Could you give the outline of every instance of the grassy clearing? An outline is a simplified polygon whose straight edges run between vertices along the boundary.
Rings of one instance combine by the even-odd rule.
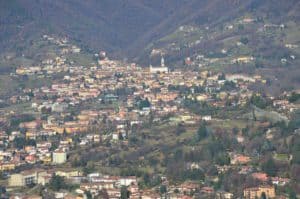
[[[18,88],[18,83],[11,78],[10,76],[4,75],[0,75],[0,96],[6,97],[7,95],[15,92]]]
[[[22,103],[20,104],[15,104],[8,107],[6,107],[2,109],[0,109],[1,110],[8,111],[12,111],[16,113],[21,113],[19,114],[24,113],[35,114],[35,113],[31,107],[31,103]]]
[[[90,66],[95,64],[95,62],[93,56],[94,55],[79,53],[81,54],[70,54],[68,57],[69,60],[72,61],[76,64],[82,66]]]
[[[294,44],[300,42],[300,36],[299,38],[300,32],[300,28],[297,24],[293,22],[289,22],[287,25],[287,29],[285,30],[286,38],[285,36],[285,41],[288,43]]]
[[[248,122],[244,120],[221,120],[217,121],[213,121],[211,126],[214,128],[220,128],[228,130],[230,130],[235,127],[236,127],[240,129],[245,128],[247,126]]]
[[[274,159],[280,161],[289,161],[289,155],[287,154],[274,154]]]

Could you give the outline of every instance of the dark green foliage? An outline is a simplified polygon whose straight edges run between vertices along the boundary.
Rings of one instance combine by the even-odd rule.
[[[133,135],[130,135],[129,138],[129,143],[133,145],[137,144],[139,141],[137,137],[138,136]]]
[[[163,194],[167,192],[167,188],[166,185],[161,185],[160,188],[160,193]]]
[[[272,143],[268,140],[266,140],[262,143],[264,144],[260,147],[260,152],[264,153],[265,152],[274,150],[275,148]]]
[[[152,105],[151,104],[147,98],[145,99],[137,98],[136,100],[136,104],[139,109],[142,110],[144,108],[148,108]]]
[[[9,106],[10,105],[4,102],[0,101],[0,108],[4,108]]]
[[[116,156],[110,157],[109,160],[109,164],[112,166],[117,166],[121,165],[124,160],[122,159],[117,155]]]
[[[206,169],[205,173],[210,176],[217,176],[218,175],[218,171],[216,166],[214,165],[212,165],[207,168]]]
[[[225,91],[229,91],[235,89],[236,88],[236,84],[232,81],[225,81],[224,85],[222,86],[221,90]]]
[[[175,134],[178,135],[179,135],[185,132],[186,130],[184,124],[180,123],[179,123],[176,128],[175,130]]]
[[[300,164],[300,136],[298,135],[294,137],[291,144],[291,152],[293,157],[292,162],[294,164]]]
[[[143,176],[143,181],[146,185],[149,184],[150,184],[150,175],[147,173],[146,172]]]
[[[4,186],[0,186],[0,197],[1,195],[6,193],[6,188]]]
[[[143,176],[144,172],[137,168],[133,167],[128,167],[130,168],[122,169],[121,170],[120,175],[123,176],[135,176],[139,177]]]
[[[36,146],[36,141],[31,139],[29,139],[27,140],[26,138],[22,137],[18,137],[14,139],[13,144],[16,148],[21,149],[22,149],[26,146],[28,145],[31,146]]]
[[[26,122],[30,122],[36,119],[35,118],[33,115],[26,114],[21,115],[15,116],[11,118],[11,126],[17,126],[21,123]]]
[[[68,187],[68,186],[65,181],[63,177],[55,175],[54,175],[50,181],[49,184],[49,188],[53,190],[54,191],[58,191],[62,189],[67,189]]]
[[[168,85],[168,90],[171,91],[177,91],[181,94],[191,94],[193,90],[194,93],[204,93],[205,91],[204,87],[200,86],[192,86],[191,88],[186,86],[187,85]]]
[[[208,133],[207,128],[205,123],[202,123],[198,129],[197,132],[196,137],[196,141],[198,141],[198,142],[204,139],[208,136]]]
[[[289,98],[288,97],[289,102],[293,103],[299,100],[300,100],[300,94],[298,93],[293,92]]]
[[[288,125],[288,131],[291,132],[292,132],[296,129],[300,128],[300,111],[298,110],[299,111],[295,111],[294,114],[293,114],[291,119]]]
[[[230,158],[227,153],[221,152],[223,153],[219,153],[216,157],[215,160],[216,164],[221,165],[229,165],[230,163]]]
[[[222,74],[218,76],[218,80],[225,80],[226,78],[225,73],[220,73]]]
[[[292,163],[296,164],[300,164],[300,151],[295,151],[291,154],[293,155]]]
[[[246,37],[241,37],[240,42],[244,44],[245,45],[247,45],[249,43],[249,39]]]
[[[273,159],[274,158],[269,157],[271,158],[269,158],[264,162],[262,163],[262,167],[261,165],[263,171],[265,172],[270,176],[276,176],[277,172],[277,168]]]
[[[193,169],[191,170],[187,170],[183,172],[182,177],[183,180],[204,180],[205,176],[202,170],[198,169]]]
[[[129,191],[128,191],[126,186],[122,186],[121,189],[121,199],[127,199],[131,196],[130,195]]]
[[[215,114],[216,110],[217,110],[216,108],[209,105],[208,103],[204,102],[199,102],[195,100],[187,99],[185,99],[183,103],[185,107],[189,109],[191,111],[196,114],[205,115],[211,115]]]
[[[297,199],[297,195],[295,191],[291,189],[289,189],[288,192],[288,198],[291,199]]]
[[[168,177],[176,182],[182,182],[188,180],[204,180],[205,176],[203,170],[199,169],[193,169],[191,170],[186,168],[184,162],[184,161],[169,160],[169,161],[167,164],[167,175]]]
[[[129,88],[118,88],[116,89],[114,94],[118,96],[127,96],[133,94],[133,89]]]
[[[92,199],[92,195],[90,191],[85,191],[85,196],[86,194],[87,199]]]
[[[268,103],[266,99],[265,100],[262,96],[256,95],[255,94],[251,97],[250,102],[250,103],[254,105],[259,108],[263,109],[267,107]]]
[[[83,173],[86,175],[90,173],[94,172],[95,167],[93,162],[88,162],[87,164],[83,169]]]
[[[238,26],[238,30],[241,30],[239,31],[244,30],[245,26],[244,28],[244,25],[240,24]]]

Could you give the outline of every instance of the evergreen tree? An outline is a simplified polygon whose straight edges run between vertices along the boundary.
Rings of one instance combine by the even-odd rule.
[[[197,141],[200,141],[206,138],[208,135],[206,124],[202,123],[199,128],[197,132],[197,138],[196,136]]]
[[[274,161],[273,158],[269,158],[267,161],[262,164],[262,170],[268,174],[270,176],[275,176],[277,172],[277,169]]]
[[[122,186],[121,189],[121,199],[128,199],[130,195],[128,189],[127,191],[127,187],[126,186]]]

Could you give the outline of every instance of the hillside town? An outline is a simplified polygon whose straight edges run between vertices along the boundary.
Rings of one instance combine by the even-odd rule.
[[[279,96],[261,93],[255,88],[268,83],[262,74],[225,73],[204,68],[193,70],[169,67],[166,56],[158,51],[161,64],[146,66],[110,59],[105,50],[93,55],[95,62],[84,66],[75,64],[68,56],[81,56],[84,51],[67,39],[45,35],[40,39],[58,47],[57,54],[51,58],[45,55],[39,63],[19,66],[10,76],[17,79],[49,80],[40,86],[24,85],[19,91],[6,98],[1,99],[1,104],[8,104],[0,109],[0,144],[1,198],[66,198],[151,199],[168,198],[172,199],[209,198],[229,199],[238,198],[252,199],[259,198],[289,198],[296,193],[292,190],[299,190],[300,156],[300,131],[297,125],[289,125],[299,122],[300,91],[284,92]],[[244,62],[253,61],[254,57],[240,57],[232,62]],[[182,169],[183,176],[177,174]],[[289,147],[292,142],[296,147]]]

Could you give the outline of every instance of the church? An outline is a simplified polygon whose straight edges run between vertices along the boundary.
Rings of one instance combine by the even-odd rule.
[[[161,65],[157,67],[153,67],[150,63],[150,72],[153,73],[168,73],[169,71],[168,67],[165,66],[165,61],[163,56],[161,56]]]

